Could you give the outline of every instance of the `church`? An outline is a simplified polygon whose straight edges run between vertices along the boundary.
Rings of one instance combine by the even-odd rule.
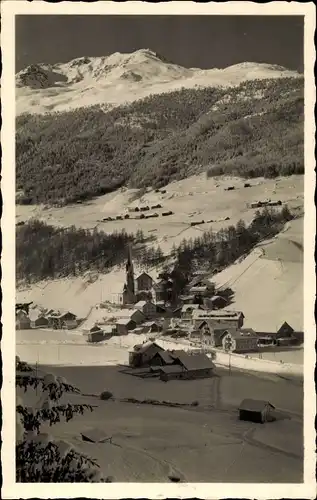
[[[135,279],[131,248],[130,245],[128,249],[128,254],[126,266],[126,281],[124,285],[122,294],[120,294],[119,302],[124,306],[131,305],[135,304],[140,301],[153,301],[157,302],[158,298],[156,295],[156,284],[152,277],[144,271]]]

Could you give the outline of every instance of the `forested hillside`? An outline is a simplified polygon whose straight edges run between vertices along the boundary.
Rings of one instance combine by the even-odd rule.
[[[65,204],[103,194],[124,185],[139,187],[150,186],[158,188],[173,180],[177,180],[206,170],[208,175],[229,174],[247,177],[286,175],[304,173],[303,134],[304,107],[303,78],[256,80],[229,89],[219,88],[187,89],[170,93],[155,95],[106,112],[98,107],[83,108],[70,112],[41,115],[22,115],[16,118],[16,180],[20,203]]]
[[[124,231],[110,234],[97,230],[91,231],[72,227],[64,229],[55,228],[36,219],[16,228],[16,275],[18,280],[24,280],[30,283],[46,279],[53,279],[69,276],[79,276],[88,270],[106,273],[110,271],[114,266],[123,264],[127,257],[127,247],[129,243],[133,245],[134,260],[145,268],[159,265],[167,261],[160,248],[154,246],[144,238],[142,231],[138,231],[135,235],[129,234]],[[239,257],[247,253],[261,240],[275,235],[282,229],[284,224],[292,218],[289,208],[285,205],[281,211],[277,211],[267,208],[257,212],[251,224],[247,227],[243,221],[239,221],[236,226],[232,225],[215,233],[211,230],[194,239],[184,239],[179,246],[173,248],[172,253],[176,263],[175,267],[187,276],[197,267],[205,266],[207,262],[211,269],[221,269],[232,263]]]

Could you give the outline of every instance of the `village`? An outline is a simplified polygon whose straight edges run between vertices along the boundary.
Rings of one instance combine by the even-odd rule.
[[[195,378],[212,376],[214,366],[212,360],[217,351],[247,356],[251,353],[257,353],[260,359],[264,350],[287,349],[295,348],[303,343],[303,333],[296,331],[285,321],[276,332],[264,332],[244,327],[244,312],[230,309],[233,291],[225,287],[216,288],[213,282],[203,273],[197,272],[178,299],[178,307],[172,307],[168,300],[169,292],[173,284],[161,274],[156,282],[147,272],[143,272],[135,277],[131,248],[129,246],[126,267],[126,282],[115,304],[101,303],[95,306],[95,315],[91,314],[85,318],[79,318],[71,311],[58,311],[42,309],[32,303],[16,304],[16,330],[38,329],[71,330],[80,331],[88,344],[103,345],[113,337],[124,337],[132,334],[147,339],[142,343],[136,344],[129,354],[129,364],[135,375],[144,376],[159,376],[160,380]],[[179,347],[176,352],[165,351],[154,342],[159,339],[176,342]]]

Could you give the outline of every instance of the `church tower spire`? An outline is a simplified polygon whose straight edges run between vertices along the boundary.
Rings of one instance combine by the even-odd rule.
[[[135,294],[134,274],[134,269],[133,265],[131,247],[132,246],[128,245],[128,257],[126,267],[126,281],[127,289],[128,289],[130,293]]]

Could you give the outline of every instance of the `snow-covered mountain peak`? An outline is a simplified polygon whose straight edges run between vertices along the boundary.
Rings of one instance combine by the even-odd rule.
[[[246,80],[296,77],[301,76],[294,71],[290,71],[280,66],[253,62],[244,62],[222,69],[215,68],[206,70],[195,68],[186,68],[168,61],[163,57],[150,49],[140,49],[130,53],[122,53],[118,52],[102,57],[79,57],[66,63],[52,64],[34,64],[22,70],[16,75],[17,97],[17,110],[18,114],[25,112],[36,113],[67,110],[85,106],[98,105],[115,106],[143,98],[151,94],[158,94],[172,91],[182,88],[188,88],[216,86],[229,87],[235,86]]]

